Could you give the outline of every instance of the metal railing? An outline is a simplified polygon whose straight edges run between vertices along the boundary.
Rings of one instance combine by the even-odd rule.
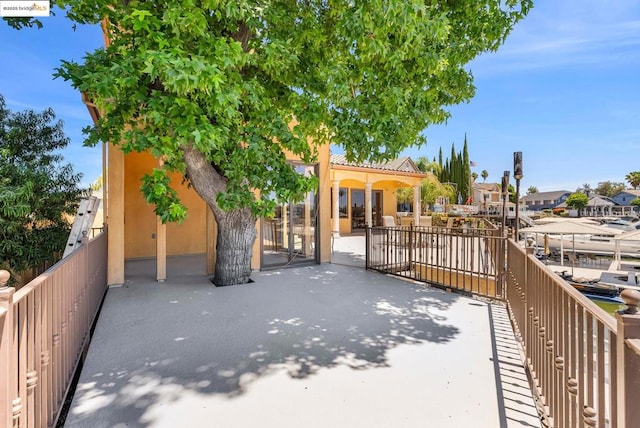
[[[105,231],[90,242],[86,236],[79,248],[17,291],[5,286],[9,276],[6,271],[0,271],[0,427],[47,427],[55,424],[77,367],[87,347],[92,326],[107,289],[107,237]]]
[[[640,336],[640,316],[635,312],[640,295],[637,291],[623,291],[622,297],[629,308],[624,313],[618,312],[615,319],[556,275],[533,256],[533,249],[524,249],[512,240],[507,243],[507,301],[514,329],[521,342],[533,385],[553,426],[558,427],[593,427],[630,428],[640,425],[640,412],[634,402],[640,394],[640,348],[637,343]]]
[[[533,256],[533,249],[524,249],[516,242],[503,238],[498,231],[489,229],[394,227],[390,228],[368,228],[366,234],[366,268],[439,286],[506,301],[514,331],[520,342],[524,359],[532,381],[532,388],[539,398],[550,426],[572,428],[576,427],[627,428],[640,426],[640,407],[634,403],[640,395],[640,313],[635,312],[640,300],[640,291],[626,290],[621,295],[628,308],[612,317],[552,272]]]
[[[503,299],[504,298],[503,275],[504,269],[499,267],[504,265],[504,240],[497,229],[425,227],[384,227],[368,228],[366,232],[366,268],[427,283],[433,286],[446,288]]]

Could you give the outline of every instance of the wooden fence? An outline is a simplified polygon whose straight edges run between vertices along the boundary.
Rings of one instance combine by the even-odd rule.
[[[17,291],[5,286],[9,276],[6,271],[0,271],[0,427],[17,427],[24,428],[49,427],[55,425],[77,367],[84,355],[90,338],[91,329],[107,289],[107,235],[103,232],[90,241],[85,237],[81,246],[72,253]]]

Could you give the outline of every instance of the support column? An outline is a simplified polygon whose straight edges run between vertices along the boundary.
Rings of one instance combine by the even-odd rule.
[[[365,183],[365,220],[367,227],[372,227],[372,183]]]
[[[166,225],[162,223],[161,218],[156,215],[156,280],[163,283],[166,279],[167,253],[167,236]],[[158,165],[161,169],[164,163],[161,157],[158,161]]]
[[[125,187],[124,185],[125,155],[116,145],[108,144],[108,177],[107,184],[108,210],[107,214],[108,236],[108,258],[107,281],[108,285],[124,285],[124,253],[125,248],[124,233],[124,197]]]
[[[162,223],[162,222],[159,216],[156,216],[156,280],[159,282],[164,282],[166,279],[167,252],[166,243],[166,225]]]
[[[340,223],[339,212],[339,188],[340,180],[332,180],[332,199],[333,203],[332,208],[332,233],[334,238],[340,238],[339,227]]]
[[[414,219],[413,223],[415,226],[419,226],[419,223],[421,211],[421,186],[418,185],[413,187],[414,200],[413,202],[414,210],[413,208]]]
[[[216,259],[217,228],[217,224],[211,208],[207,204],[206,211],[206,271],[208,275],[214,274]]]

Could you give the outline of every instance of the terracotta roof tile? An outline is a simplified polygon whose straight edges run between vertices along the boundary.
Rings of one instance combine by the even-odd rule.
[[[379,163],[364,162],[360,163],[354,162],[349,162],[344,155],[331,154],[330,163],[333,165],[340,165],[365,168],[403,172],[421,173],[420,172],[410,157],[401,157],[390,161]]]

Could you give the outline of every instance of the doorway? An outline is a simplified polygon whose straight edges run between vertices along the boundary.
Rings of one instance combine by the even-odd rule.
[[[293,264],[308,263],[318,263],[319,258],[318,249],[318,236],[317,193],[313,191],[308,193],[302,201],[281,204],[277,207],[273,218],[263,218],[261,224],[262,245],[261,258],[261,269],[273,269]],[[296,165],[296,171],[301,174],[315,174],[316,166],[306,165]]]

